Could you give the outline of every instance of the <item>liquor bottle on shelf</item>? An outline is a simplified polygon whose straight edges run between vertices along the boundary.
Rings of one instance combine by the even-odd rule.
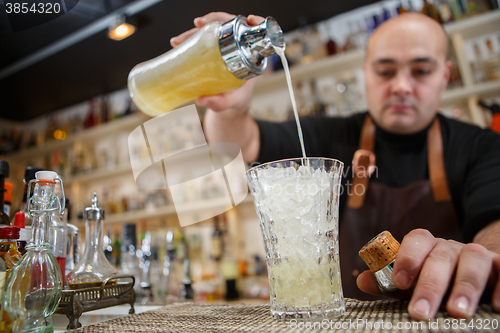
[[[15,227],[0,227],[0,260],[3,265],[0,273],[0,277],[3,276],[3,281],[0,280],[1,287],[0,289],[0,293],[4,294],[6,280],[13,267],[18,263],[22,256],[22,255],[18,248],[19,228]],[[10,332],[13,328],[13,320],[6,311],[2,311],[0,315],[0,328],[1,332]],[[3,303],[3,296],[2,299],[2,303]]]
[[[138,264],[137,260],[136,251],[136,224],[125,224],[123,227],[123,241],[121,246],[120,265],[120,273],[124,275],[131,275],[136,277],[139,276]],[[137,295],[140,291],[140,286],[137,282],[134,287]]]
[[[153,302],[153,297],[151,277],[151,264],[152,260],[151,245],[151,232],[147,231],[144,238],[142,242],[141,250],[142,254],[139,260],[140,281],[139,282],[140,289],[139,294],[139,299],[138,301],[142,304],[147,304]]]
[[[432,18],[439,23],[443,23],[439,14],[439,12],[434,4],[431,3],[426,0],[424,0],[423,9],[422,7],[421,13],[426,15]]]
[[[211,243],[211,252],[210,254],[212,259],[216,260],[214,261],[218,261],[222,258],[223,252],[223,242],[222,233],[220,229],[219,218],[219,216],[215,216],[214,219],[214,230],[212,234]]]
[[[164,263],[161,281],[161,298],[160,300],[162,303],[169,304],[180,300],[181,294],[181,289],[180,272],[181,268],[177,259],[176,253],[174,245],[174,233],[171,229],[170,231],[168,231],[166,236],[167,246],[167,252],[164,259]]]
[[[436,6],[440,16],[441,20],[443,23],[450,22],[454,20],[453,13],[451,6],[448,0],[437,0]]]
[[[450,8],[453,18],[453,20],[460,20],[463,16],[463,10],[461,9],[460,0],[448,0],[448,5],[449,3]]]
[[[467,0],[468,8],[469,11],[471,15],[474,15],[484,13],[490,10],[491,10],[491,5],[490,1],[486,0]]]
[[[188,257],[185,257],[183,261],[183,268],[184,276],[182,281],[182,285],[181,296],[186,300],[190,300],[194,299],[194,291],[193,291],[191,278],[190,271],[190,261]]]
[[[115,264],[113,256],[113,249],[111,237],[110,238],[111,232],[111,225],[108,225],[106,235],[104,235],[104,239],[103,244],[104,248],[103,248],[105,256],[111,265],[115,266]]]
[[[26,246],[29,242],[31,239],[31,230],[26,228],[25,225],[25,216],[23,212],[17,212],[15,215],[13,225],[14,227],[18,227],[20,230],[20,236],[18,242],[18,248],[23,256],[26,252]]]
[[[486,62],[486,67],[488,75],[489,80],[500,80],[500,54],[495,52],[492,45],[491,39],[487,38],[486,43],[489,52],[487,61]]]
[[[10,170],[9,163],[5,161],[1,160],[0,161],[0,227],[3,226],[10,226],[10,221],[9,216],[5,213],[4,206],[4,200],[5,182],[5,178],[9,177]]]
[[[452,64],[452,68],[450,74],[450,76],[448,82],[448,89],[452,89],[456,87],[462,86],[462,80],[460,71],[453,48],[451,48],[450,51],[450,61]]]
[[[120,256],[121,258],[121,243],[120,241],[119,234],[115,234],[113,245],[112,255],[113,257],[113,262],[116,267],[120,267],[121,263]]]
[[[32,223],[31,216],[28,214],[27,209],[27,200],[29,200],[29,198],[27,198],[28,192],[28,186],[31,186],[30,193],[34,193],[33,188],[34,190],[34,184],[30,185],[30,180],[35,179],[35,175],[37,171],[42,171],[45,169],[34,167],[28,166],[25,170],[23,182],[24,182],[24,188],[22,200],[20,208],[20,212],[22,212],[25,216],[25,226],[31,226],[31,221]]]
[[[474,77],[476,83],[480,83],[485,81],[487,76],[486,75],[486,66],[484,61],[479,47],[479,43],[474,43],[473,50],[474,48],[474,54],[475,58],[471,65]]]
[[[13,184],[8,182],[5,182],[4,206],[4,211],[8,218],[9,217],[10,217],[12,201]]]

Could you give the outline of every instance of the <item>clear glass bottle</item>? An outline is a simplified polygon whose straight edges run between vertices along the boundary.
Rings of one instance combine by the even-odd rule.
[[[80,244],[81,240],[80,231],[75,225],[67,223],[68,230],[67,241],[66,267],[65,271],[67,276],[76,266],[80,260]]]
[[[123,241],[121,245],[120,268],[121,274],[126,275],[132,275],[137,276],[138,266],[136,254],[136,224],[127,224],[123,226]]]
[[[109,262],[106,258],[103,251],[103,230],[104,210],[100,209],[97,204],[97,195],[95,192],[92,202],[92,206],[85,209],[84,213],[85,225],[85,250],[80,262],[76,265],[75,269],[68,274],[67,280],[69,289],[79,289],[93,287],[99,287],[105,279],[118,275],[117,271]],[[109,281],[112,285],[113,280]]]
[[[128,82],[129,91],[134,102],[142,111],[151,116],[156,116],[172,110],[203,95],[212,95],[236,89],[244,84],[245,80],[263,73],[267,64],[266,57],[275,53],[273,45],[284,49],[284,37],[281,29],[275,20],[269,17],[259,25],[252,27],[248,26],[245,17],[239,16],[225,23],[215,22],[207,24],[179,46],[158,57],[142,63],[133,68],[129,75]]]
[[[62,217],[65,212],[61,213],[57,209],[52,211],[51,218],[50,234],[49,239],[49,243],[52,248],[52,252],[56,258],[60,268],[62,276],[62,280],[65,281],[66,262],[67,248],[67,237],[68,239],[67,230],[67,224],[66,220]],[[56,193],[59,192],[59,188],[56,185]],[[63,204],[55,204],[61,206]]]
[[[151,234],[149,231],[145,233],[145,237],[142,242],[142,255],[139,259],[140,280],[139,285],[140,285],[139,300],[140,304],[147,304],[153,302],[153,296],[151,276],[152,255],[151,248]]]
[[[180,276],[182,268],[180,266],[176,257],[176,252],[174,246],[174,235],[173,231],[168,231],[166,236],[167,246],[167,252],[164,258],[164,262],[163,273],[161,279],[161,302],[165,304],[170,304],[179,301],[181,296],[181,285]]]
[[[35,182],[34,192],[28,203],[28,211],[32,217],[32,239],[26,248],[27,252],[12,270],[7,279],[4,307],[14,322],[14,331],[29,332],[49,332],[53,330],[52,313],[56,310],[62,295],[63,283],[60,269],[56,260],[50,249],[49,240],[49,231],[51,220],[51,212],[57,208],[61,214],[65,206],[55,207],[56,202],[62,203],[55,195],[56,180],[60,182],[62,188],[62,181],[55,172],[47,171],[40,171],[35,174],[36,181],[32,180],[30,182]],[[64,201],[64,190],[61,193]],[[28,189],[28,198],[31,193]]]

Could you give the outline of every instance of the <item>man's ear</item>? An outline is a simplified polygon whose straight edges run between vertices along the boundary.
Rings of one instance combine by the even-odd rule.
[[[450,77],[451,71],[453,66],[451,61],[447,60],[445,64],[445,69],[444,76],[443,80],[442,91],[445,91],[447,87],[448,82]]]

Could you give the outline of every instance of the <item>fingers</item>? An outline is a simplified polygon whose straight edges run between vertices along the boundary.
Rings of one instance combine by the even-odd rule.
[[[217,21],[225,22],[230,20],[235,17],[235,15],[223,12],[212,12],[210,13],[205,15],[194,19],[194,23],[197,28],[200,28],[208,23],[212,22]]]
[[[492,274],[496,282],[492,296],[492,305],[494,310],[498,313],[500,313],[500,255],[495,255],[493,259],[493,261],[492,266],[493,270]]]
[[[252,78],[247,81],[244,85],[239,88],[235,90],[223,93],[217,95],[207,96],[202,96],[196,99],[196,103],[197,105],[206,107],[216,112],[231,109],[247,110],[248,109],[254,86],[256,82],[257,78]]]
[[[475,312],[491,271],[493,260],[489,251],[481,245],[472,243],[463,246],[460,252],[456,276],[452,290],[446,306],[448,311],[452,316],[464,318],[471,316]]]
[[[412,318],[420,320],[426,320],[435,316],[441,304],[443,298],[447,290],[455,270],[460,252],[461,244],[457,242],[449,240],[438,239],[436,245],[429,254],[422,268],[410,302],[408,306],[408,312]]]
[[[378,296],[382,294],[379,288],[374,275],[370,270],[366,270],[359,274],[356,280],[357,285],[360,290],[366,293]]]
[[[398,299],[409,299],[411,295],[411,290],[401,290],[388,294],[383,294],[380,290],[377,283],[376,279],[374,275],[370,270],[367,270],[358,275],[356,282],[359,289],[364,292],[370,294],[377,296],[383,295],[386,296]]]
[[[264,21],[265,19],[264,17],[256,15],[248,15],[247,20],[249,25],[254,26],[252,25],[257,25]]]
[[[416,280],[425,260],[436,244],[436,239],[429,231],[422,229],[415,229],[406,235],[403,240],[399,249],[397,259],[394,265],[392,276],[393,282],[398,289],[405,290],[410,288]]]
[[[170,39],[170,44],[173,46],[171,47],[176,47],[182,43],[191,36],[197,31],[200,30],[197,28],[193,28],[181,34]]]
[[[170,43],[173,47],[177,47],[179,45],[191,36],[202,27],[211,22],[217,21],[226,22],[230,20],[235,17],[235,15],[223,12],[213,12],[203,16],[195,18],[194,21],[195,28],[189,30],[175,37],[171,38]],[[249,15],[247,19],[250,26],[251,25],[256,25],[262,22],[264,19],[263,17],[255,15]]]
[[[173,47],[177,47],[179,45],[191,36],[202,27],[211,22],[218,21],[226,22],[236,16],[228,13],[220,12],[212,12],[201,17],[195,18],[194,21],[195,28],[189,30],[175,37],[171,38],[170,43]]]

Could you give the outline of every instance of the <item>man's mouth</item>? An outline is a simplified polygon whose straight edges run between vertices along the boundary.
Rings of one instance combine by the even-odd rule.
[[[398,112],[407,112],[412,109],[412,106],[409,104],[392,104],[388,106],[391,111]]]

